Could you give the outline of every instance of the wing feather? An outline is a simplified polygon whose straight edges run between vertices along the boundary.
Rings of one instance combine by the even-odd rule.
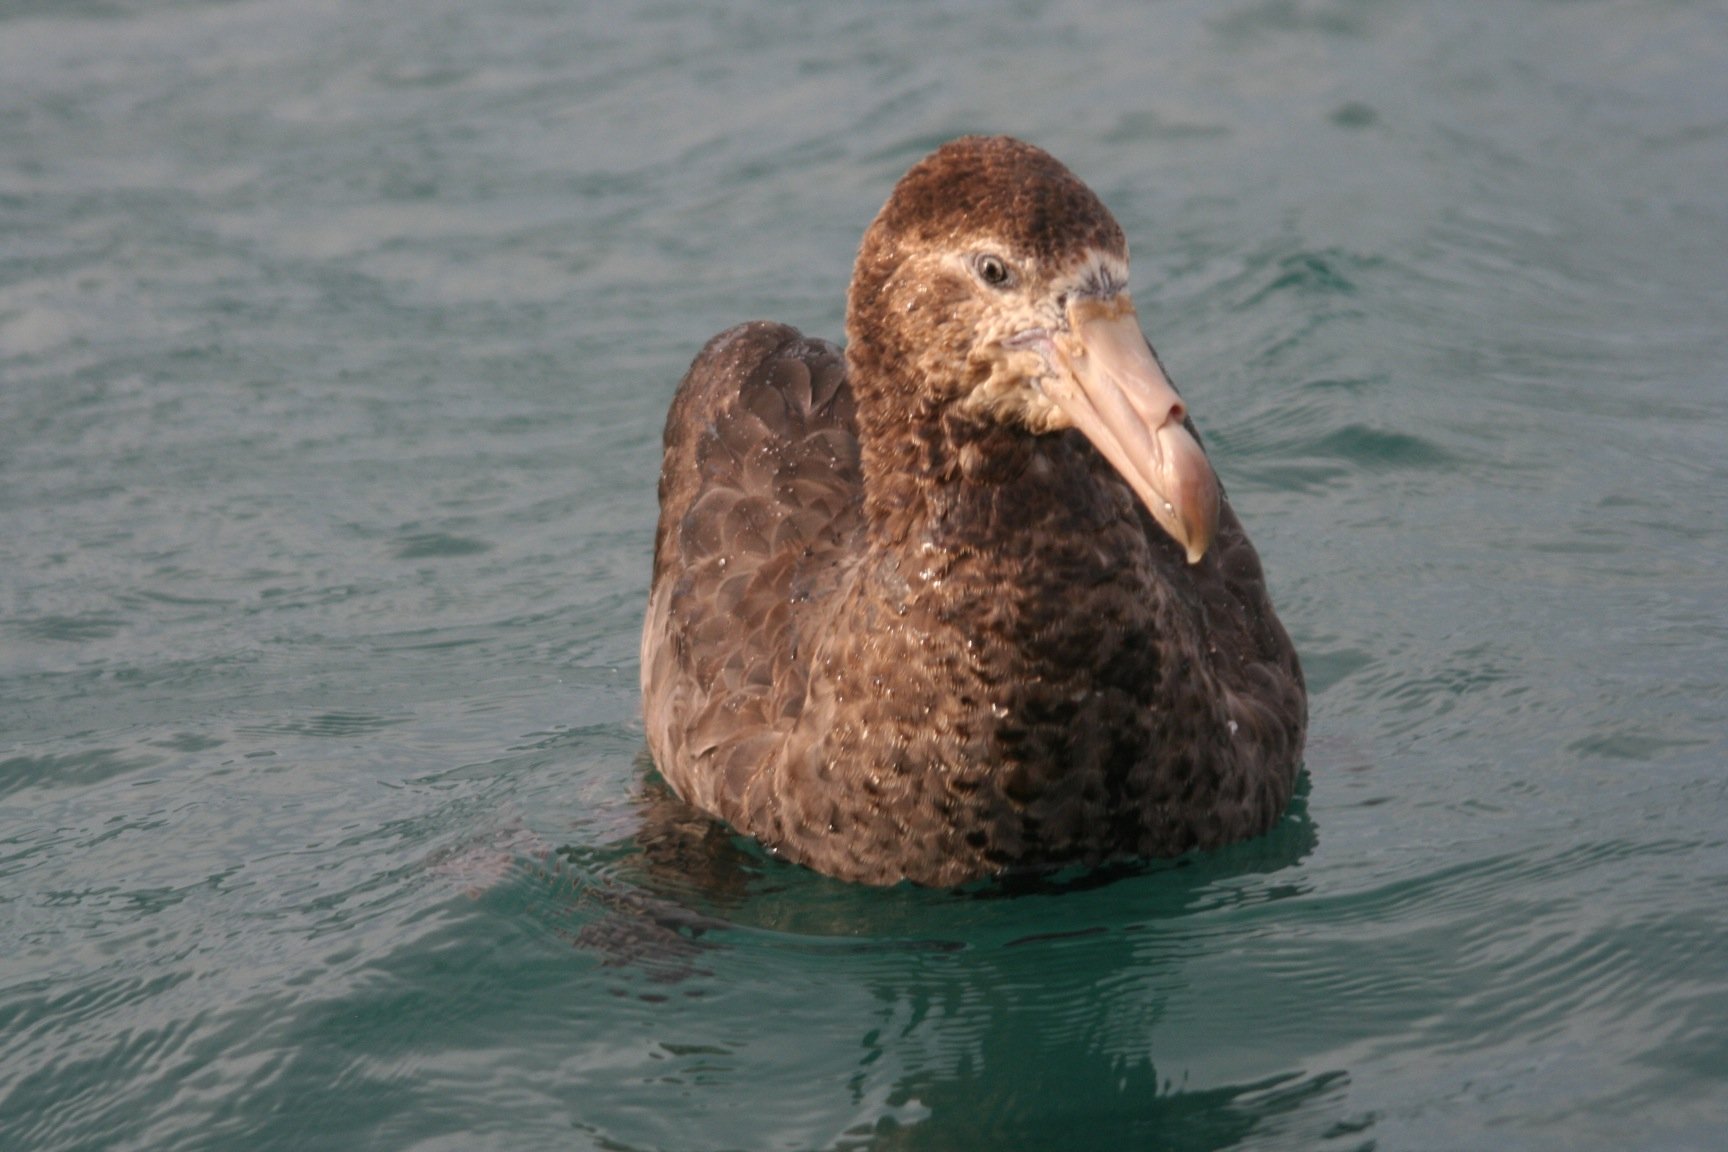
[[[683,798],[761,835],[765,788],[752,786],[802,711],[808,674],[799,656],[813,648],[800,633],[820,627],[822,601],[831,595],[859,545],[861,496],[855,411],[840,350],[783,325],[759,322],[733,328],[712,339],[692,364],[670,408],[665,434],[653,581],[642,649],[644,708],[649,746],[663,775]]]

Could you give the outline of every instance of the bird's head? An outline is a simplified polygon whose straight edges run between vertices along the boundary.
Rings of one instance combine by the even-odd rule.
[[[1217,477],[1187,423],[1187,411],[1142,333],[1128,290],[1128,249],[1122,230],[1100,200],[1057,160],[1035,147],[1007,137],[967,137],[946,144],[913,167],[901,180],[863,238],[848,299],[848,354],[863,423],[929,418],[931,411],[957,406],[958,410],[1041,434],[1077,428],[1133,489],[1159,525],[1183,547],[1191,563],[1200,560],[1216,531],[1221,496]]]

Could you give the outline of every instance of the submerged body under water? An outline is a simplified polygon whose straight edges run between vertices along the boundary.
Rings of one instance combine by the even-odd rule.
[[[705,14],[644,4],[596,13],[508,0],[485,5],[107,1],[0,12],[0,1016],[0,1144],[6,1147],[1179,1148],[1701,1148],[1728,1123],[1728,914],[1716,896],[1728,875],[1728,612],[1721,595],[1728,345],[1728,99],[1718,78],[1728,23],[1712,5],[1243,3],[813,11],[793,22],[767,4]],[[857,238],[900,172],[944,138],[1005,131],[1049,148],[1101,195],[1133,242],[1134,300],[1256,545],[1310,681],[1311,735],[1295,801],[1271,833],[1210,854],[937,890],[851,887],[769,858],[670,798],[643,756],[636,647],[648,585],[661,421],[674,384],[710,333],[759,317],[835,340]]]

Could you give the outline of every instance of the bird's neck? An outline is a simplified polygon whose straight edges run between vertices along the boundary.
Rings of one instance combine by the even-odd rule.
[[[866,529],[877,546],[897,550],[933,542],[946,547],[973,547],[1023,555],[1037,548],[1042,528],[1071,529],[1098,524],[1122,514],[1127,491],[1078,433],[1037,434],[951,404],[934,411],[911,413],[872,426],[861,406],[861,461]]]
[[[944,491],[961,479],[965,436],[955,437],[943,413],[919,411],[883,415],[872,421],[861,405],[860,463],[863,481],[864,515],[871,537],[880,544],[889,545],[920,537],[943,514]]]
[[[1097,522],[1098,515],[1112,515],[1127,491],[1097,453],[1076,433],[1041,434],[966,404],[974,386],[924,344],[896,338],[896,330],[884,323],[849,323],[848,376],[857,407],[865,525],[877,549],[900,550],[933,541],[1014,551],[1034,546],[1025,535],[1040,524]]]

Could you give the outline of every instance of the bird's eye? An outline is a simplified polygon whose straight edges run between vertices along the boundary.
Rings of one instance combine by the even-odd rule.
[[[1006,261],[999,256],[992,254],[982,254],[975,259],[975,268],[978,275],[985,283],[994,287],[1005,287],[1012,278],[1012,273]]]

